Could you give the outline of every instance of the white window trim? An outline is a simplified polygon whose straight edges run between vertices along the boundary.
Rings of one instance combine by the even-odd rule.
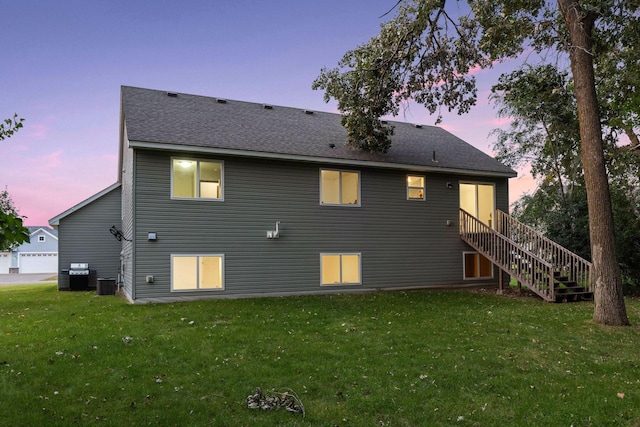
[[[462,266],[463,280],[467,281],[474,280],[482,280],[493,279],[494,277],[494,273],[493,262],[492,265],[492,270],[491,268],[492,273],[491,276],[489,276],[467,277],[465,273],[465,256],[468,254],[477,254],[481,256],[483,256],[483,255],[476,251],[464,251],[462,257]],[[478,264],[478,270],[479,268],[479,262]],[[478,273],[479,275],[479,270]]]
[[[38,242],[41,243],[46,241],[46,236],[44,235],[39,235],[38,238]]]
[[[320,286],[332,287],[347,286],[355,286],[362,285],[362,252],[341,252],[337,253],[333,252],[324,252],[320,254]],[[340,258],[340,264],[341,272],[340,270],[341,282],[337,283],[325,284],[323,283],[322,260],[323,256],[338,256],[339,254]],[[346,255],[358,255],[359,258],[358,273],[360,281],[358,282],[342,282],[342,256]]]
[[[200,253],[196,254],[182,253],[180,254],[171,254],[170,265],[170,277],[171,285],[170,283],[171,292],[181,293],[186,292],[220,292],[225,290],[226,281],[225,278],[225,254],[202,254]],[[221,288],[207,288],[205,289],[201,288],[185,289],[174,289],[173,276],[173,272],[174,264],[173,260],[177,257],[221,257]],[[198,268],[196,283],[199,283],[199,278],[200,272]]]
[[[407,174],[405,179],[406,187],[406,196],[407,200],[412,201],[426,201],[426,176],[424,175],[412,174]],[[410,186],[409,185],[408,179],[410,176],[415,177],[419,177],[423,179],[423,185],[422,187]],[[422,196],[422,198],[411,198],[409,197],[410,189],[420,189],[423,191]]]
[[[322,206],[329,206],[352,207],[361,207],[361,174],[359,170],[338,169],[328,168],[320,168],[319,173],[319,204]],[[358,175],[357,196],[357,204],[347,204],[339,203],[335,204],[329,203],[323,203],[322,198],[322,171],[328,171],[339,172],[340,174],[339,191],[340,189],[339,199],[342,199],[342,172],[355,173]]]
[[[170,173],[171,177],[170,184],[170,198],[173,200],[187,200],[210,201],[219,202],[224,201],[225,193],[225,168],[224,161],[221,160],[211,159],[187,158],[183,157],[170,157]],[[196,179],[198,183],[200,183],[200,162],[220,163],[221,167],[221,171],[220,178],[221,182],[220,187],[220,198],[186,197],[177,197],[173,195],[174,183],[174,160],[181,161],[189,161],[198,163],[197,170],[197,175]],[[200,189],[199,184],[196,189],[199,195]]]

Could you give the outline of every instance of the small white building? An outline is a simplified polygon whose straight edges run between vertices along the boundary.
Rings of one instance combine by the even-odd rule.
[[[50,273],[55,274],[58,269],[58,235],[57,231],[51,228],[43,226],[29,226],[30,238],[30,242],[22,244],[16,247],[10,252],[0,252],[0,274],[17,273],[21,274],[36,273]]]

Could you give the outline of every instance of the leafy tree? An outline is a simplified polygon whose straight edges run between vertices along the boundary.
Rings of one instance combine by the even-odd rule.
[[[575,185],[562,201],[557,198],[557,181],[550,184],[544,180],[532,195],[525,195],[515,203],[513,214],[520,220],[540,230],[548,237],[577,254],[586,259],[590,259],[590,242],[588,226],[587,200],[584,187]],[[622,275],[624,294],[640,295],[640,194],[629,193],[629,188],[612,185],[612,201],[616,238],[616,247]]]
[[[17,114],[14,114],[13,118],[4,119],[4,123],[0,123],[0,141],[10,137],[21,128],[23,127],[23,123],[24,119],[22,118],[18,118]]]
[[[14,246],[25,242],[29,242],[29,232],[22,222],[23,218],[19,216],[13,204],[13,202],[6,189],[0,193],[0,251],[8,251]],[[0,141],[10,137],[21,128],[23,127],[23,118],[18,119],[17,114],[14,114],[13,118],[5,119],[4,123],[0,123]]]
[[[623,298],[621,276],[615,252],[615,240],[611,198],[605,163],[604,147],[594,68],[594,58],[607,53],[612,54],[609,69],[614,72],[620,68],[611,49],[621,47],[620,41],[636,40],[627,46],[629,63],[638,58],[637,33],[633,33],[640,20],[638,0],[557,0],[556,4],[542,0],[498,0],[494,1],[468,0],[469,14],[454,18],[446,8],[446,0],[398,0],[396,16],[382,26],[379,34],[366,43],[346,53],[335,69],[323,69],[312,88],[325,90],[325,100],[335,98],[343,115],[342,122],[348,129],[348,145],[370,151],[387,152],[393,129],[383,125],[378,118],[386,114],[397,114],[402,103],[410,99],[422,104],[432,113],[439,112],[442,106],[464,114],[476,103],[476,87],[472,69],[491,67],[494,62],[515,57],[530,49],[539,52],[553,50],[569,57],[578,117],[580,147],[588,205],[595,302],[593,318],[595,322],[610,325],[629,325]],[[637,92],[638,79],[630,72],[630,92]],[[629,116],[632,105],[621,103],[620,114]],[[621,87],[616,99],[623,100]]]
[[[578,121],[571,81],[567,73],[558,70],[549,64],[536,67],[526,67],[500,77],[498,84],[493,86],[491,99],[499,106],[498,116],[512,118],[507,130],[495,129],[497,158],[507,164],[514,167],[526,162],[530,164],[532,174],[539,184],[535,192],[522,198],[516,203],[514,214],[522,221],[535,227],[563,246],[585,258],[590,259],[589,243],[587,201],[579,151]],[[617,145],[621,121],[611,119],[605,126],[605,158],[612,191],[612,202],[618,259],[627,293],[640,292],[640,159],[628,150],[621,149]],[[599,98],[601,111],[613,111],[610,97]]]
[[[30,234],[27,228],[23,226],[23,217],[19,216],[11,198],[6,189],[0,193],[0,251],[7,251],[22,243],[30,241]]]
[[[628,14],[618,10],[611,14],[605,25],[601,25],[596,28],[598,32],[594,40],[594,48],[596,67],[596,86],[598,95],[601,100],[601,113],[602,121],[615,133],[622,132],[629,138],[632,148],[640,149],[640,141],[636,131],[640,126],[640,93],[637,89],[637,85],[640,78],[640,64],[637,43],[640,32],[640,21],[636,19],[629,19]],[[639,9],[640,5],[637,0],[630,3],[629,7]]]
[[[568,73],[560,71],[553,65],[543,65],[535,67],[527,67],[501,76],[498,83],[492,87],[491,99],[499,106],[498,116],[512,119],[508,130],[497,129],[492,132],[498,138],[494,146],[497,151],[497,158],[506,164],[516,168],[528,162],[534,177],[542,177],[546,181],[553,180],[557,185],[555,195],[563,200],[574,184],[581,183],[582,167],[579,148],[580,136],[575,102],[569,80]],[[546,187],[545,191],[552,190]]]

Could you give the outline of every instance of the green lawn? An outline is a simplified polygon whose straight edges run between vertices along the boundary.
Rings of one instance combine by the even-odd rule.
[[[55,285],[0,287],[0,426],[72,425],[279,426],[546,426],[640,426],[640,327],[612,328],[591,324],[592,303],[548,304],[536,299],[517,299],[485,293],[435,291],[227,300],[135,306],[118,297],[81,292],[57,292]],[[246,399],[258,386],[265,390],[294,391],[302,401],[306,415],[248,409]],[[640,300],[626,301],[632,324],[640,326]]]

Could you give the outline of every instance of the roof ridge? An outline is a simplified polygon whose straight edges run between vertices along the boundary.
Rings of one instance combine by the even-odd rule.
[[[137,90],[149,91],[167,94],[171,93],[190,97],[203,98],[211,100],[223,100],[227,103],[238,103],[258,106],[263,109],[267,106],[274,108],[300,111],[341,116],[343,113],[337,112],[311,109],[303,107],[298,107],[276,104],[264,101],[263,102],[255,101],[249,101],[232,98],[195,94],[171,90],[163,90],[124,85],[120,87]],[[442,129],[442,127],[416,122],[401,121],[393,119],[385,118],[381,117],[379,120],[388,124],[396,124],[409,125],[417,127],[427,127],[437,129]]]

